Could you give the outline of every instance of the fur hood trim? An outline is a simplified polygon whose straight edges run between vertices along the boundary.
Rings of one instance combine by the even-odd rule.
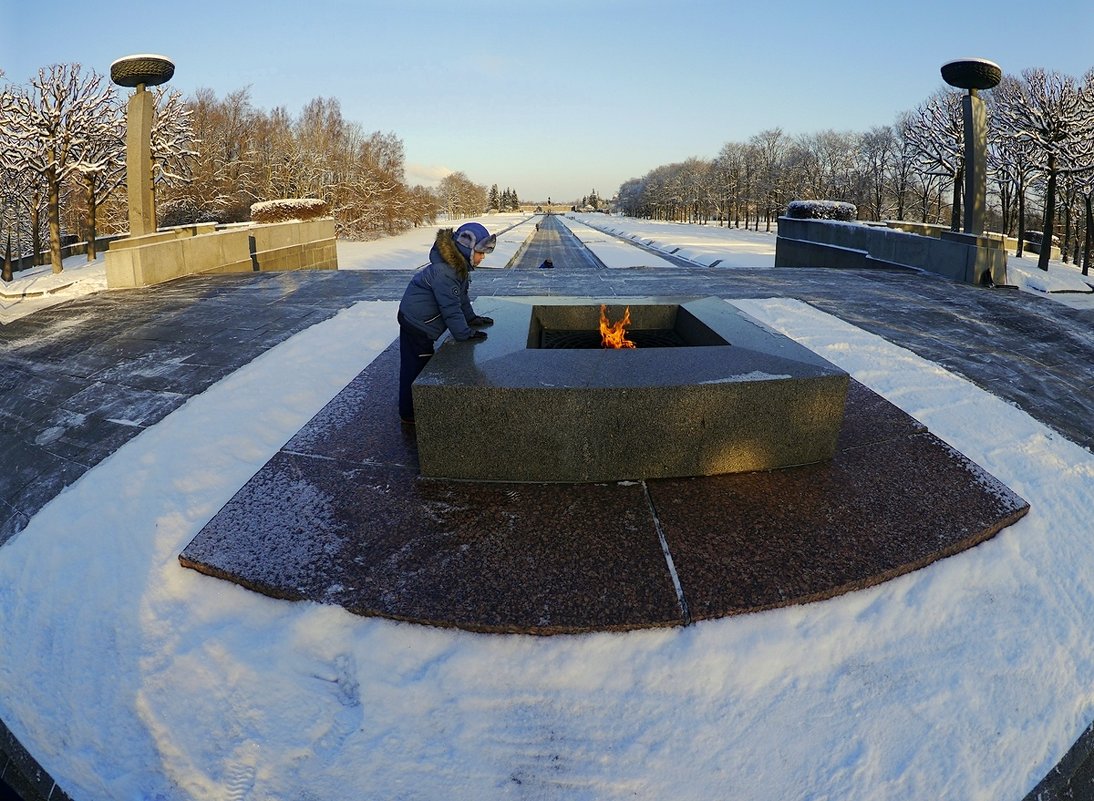
[[[468,261],[458,249],[455,242],[453,228],[444,228],[438,230],[434,246],[443,260],[452,267],[462,281],[467,279],[471,266]]]

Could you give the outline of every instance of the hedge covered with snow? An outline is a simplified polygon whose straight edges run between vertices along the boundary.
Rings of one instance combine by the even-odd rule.
[[[857,219],[857,207],[852,203],[840,201],[822,200],[796,200],[789,203],[786,213],[788,217],[800,219],[819,219],[845,221],[851,221]]]
[[[329,216],[329,208],[324,201],[312,198],[300,198],[298,199],[278,199],[258,202],[251,205],[250,209],[251,219],[256,222],[263,223],[283,222],[293,220],[309,220]]]

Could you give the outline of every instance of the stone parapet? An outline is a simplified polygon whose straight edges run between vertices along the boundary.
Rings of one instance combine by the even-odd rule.
[[[971,237],[951,232],[941,232],[922,235],[901,230],[822,220],[796,219],[783,216],[779,220],[775,267],[904,267],[937,273],[952,280],[975,284],[985,283],[988,276],[995,285],[1007,284],[1006,253],[998,239],[990,237]]]
[[[212,223],[178,227],[113,242],[105,257],[108,289],[129,288],[153,285],[187,275],[234,272],[313,269],[337,269],[336,239],[333,218],[323,218],[318,220],[219,227]]]

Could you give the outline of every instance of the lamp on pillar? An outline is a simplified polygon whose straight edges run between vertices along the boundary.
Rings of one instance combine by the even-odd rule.
[[[993,62],[979,58],[967,58],[949,62],[941,67],[941,75],[948,85],[968,90],[963,102],[965,167],[965,202],[963,226],[964,233],[979,236],[984,233],[986,202],[986,172],[987,130],[985,105],[978,95],[979,91],[993,88],[1000,82],[1002,75],[1001,68]]]
[[[126,168],[130,237],[156,232],[157,227],[153,187],[153,166],[151,154],[151,135],[154,106],[152,94],[146,91],[146,87],[159,85],[171,80],[175,67],[171,60],[163,56],[143,54],[124,57],[112,63],[110,69],[111,80],[117,85],[136,89],[127,104],[127,129],[126,134],[127,156]]]

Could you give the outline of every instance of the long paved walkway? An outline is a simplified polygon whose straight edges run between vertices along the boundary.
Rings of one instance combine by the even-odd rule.
[[[536,224],[536,230],[522,253],[512,266],[518,270],[542,269],[546,271],[555,270],[565,272],[603,269],[604,265],[600,261],[555,215],[545,215],[541,222]]]
[[[0,328],[0,459],[0,545],[25,527],[32,516],[64,488],[131,438],[219,380],[285,339],[360,300],[398,300],[408,277],[402,272],[270,273],[188,278],[152,289],[102,293],[50,308]],[[814,270],[596,269],[595,260],[582,269],[579,251],[561,250],[564,239],[553,220],[543,225],[515,269],[477,272],[471,288],[476,295],[566,295],[604,297],[667,296],[794,297],[907,348],[1011,402],[1070,439],[1094,451],[1094,312],[1077,310],[1011,290],[985,290],[915,273]],[[35,764],[0,723],[0,775],[19,776],[20,792],[30,798],[65,797],[48,779],[28,780]],[[1051,793],[1070,788],[1071,777],[1089,773],[1094,736],[1089,730],[1045,784]],[[528,267],[545,253],[558,260],[553,270]]]

